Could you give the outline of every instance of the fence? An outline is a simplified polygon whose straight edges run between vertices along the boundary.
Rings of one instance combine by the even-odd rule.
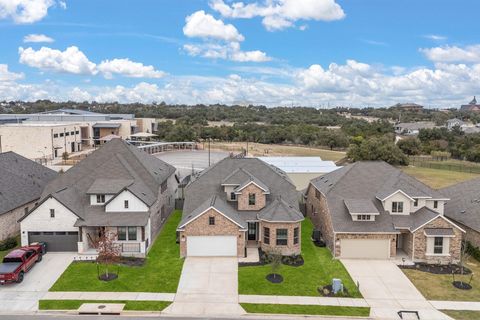
[[[447,161],[436,160],[430,157],[426,157],[410,156],[409,159],[410,165],[420,167],[435,169],[452,171],[461,172],[480,174],[480,164],[465,162],[453,160],[445,160]]]

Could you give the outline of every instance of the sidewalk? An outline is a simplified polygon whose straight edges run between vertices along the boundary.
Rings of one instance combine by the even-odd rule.
[[[480,311],[480,302],[470,301],[429,301],[436,309],[441,310],[461,310],[476,311]]]
[[[304,305],[312,305],[335,306],[358,307],[369,307],[368,303],[364,299],[360,298],[346,298],[326,297],[304,296],[279,296],[257,295],[239,295],[239,302],[242,303],[267,304],[281,304]]]
[[[42,300],[100,300],[115,301],[119,300],[132,301],[174,301],[175,293],[157,293],[135,292],[47,292],[42,298]]]

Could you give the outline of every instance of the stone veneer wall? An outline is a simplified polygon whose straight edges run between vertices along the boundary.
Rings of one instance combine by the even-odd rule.
[[[245,254],[245,231],[239,231],[239,226],[234,223],[213,209],[210,210],[194,220],[185,226],[185,230],[180,232],[180,253],[181,257],[187,257],[187,246],[188,236],[237,236],[237,253],[238,257],[243,257]],[[215,225],[209,225],[209,217],[215,217]]]
[[[396,255],[396,234],[345,234],[337,233],[336,236],[336,240],[347,239],[389,239],[390,241],[390,257],[395,257]],[[336,257],[340,257],[341,255],[341,245],[336,245],[335,256]]]
[[[261,189],[254,184],[250,184],[241,191],[241,194],[237,194],[238,210],[258,211],[265,207],[266,201],[266,196]],[[255,193],[255,205],[248,205],[248,197],[250,193]]]
[[[463,234],[460,230],[449,223],[442,218],[439,217],[434,220],[421,228],[414,232],[414,261],[419,262],[443,263],[458,262],[460,258],[461,246]],[[450,238],[450,255],[448,256],[426,255],[427,247],[427,238],[424,233],[424,228],[453,228],[456,237]]]
[[[408,232],[409,233],[403,233],[404,240],[403,242],[403,246],[402,250],[412,259],[413,249],[413,237],[412,233]]]
[[[316,188],[310,185],[308,189],[306,207],[307,217],[309,217],[313,223],[316,229],[321,231],[327,246],[333,253],[334,249],[334,235],[333,228],[330,215],[328,211],[328,207],[326,202],[326,198],[321,194],[320,199],[316,198]],[[311,210],[313,205],[313,211]]]
[[[20,233],[20,225],[17,221],[24,216],[25,212],[25,208],[32,209],[35,205],[38,200],[36,200],[29,203],[23,205],[15,209],[0,215],[0,242],[7,238],[15,236]]]
[[[261,249],[266,252],[277,251],[283,255],[297,255],[301,253],[301,222],[291,223],[276,223],[261,221],[259,225],[261,237]],[[276,229],[287,229],[288,233],[287,246],[276,246]],[[270,243],[266,245],[263,241],[264,234],[263,229],[265,227],[270,228]],[[294,229],[298,227],[299,228],[299,232],[298,236],[299,240],[297,244],[293,244],[294,234]]]
[[[464,235],[464,239],[470,242],[473,246],[478,247],[480,247],[480,232],[476,231],[473,229],[455,221],[453,222],[466,231],[466,235]]]

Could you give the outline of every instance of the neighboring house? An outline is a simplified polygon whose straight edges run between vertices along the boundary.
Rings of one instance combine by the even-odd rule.
[[[444,204],[448,198],[385,162],[356,162],[311,181],[307,193],[307,214],[322,233],[326,243],[336,258],[388,259],[398,257],[405,257],[416,262],[448,263],[459,260],[462,237],[464,230],[444,216]]]
[[[458,126],[458,127],[462,128],[468,125],[467,123],[459,119],[455,118],[447,120],[447,128],[448,130],[452,130],[453,128]]]
[[[407,135],[411,136],[414,135],[418,135],[420,130],[423,129],[431,129],[437,127],[434,122],[422,121],[421,122],[401,123],[395,124],[394,127],[395,133],[399,135]]]
[[[478,104],[475,95],[472,100],[469,104],[463,105],[461,105],[460,110],[460,111],[464,111],[469,112],[467,111],[479,112],[480,110],[480,104]]]
[[[79,163],[47,185],[37,206],[21,219],[21,233],[22,245],[39,241],[46,242],[48,251],[74,251],[80,253],[96,254],[95,246],[99,237],[106,232],[115,233],[123,255],[145,256],[159,230],[173,209],[176,189],[175,168],[157,158],[146,153],[120,139],[112,139]]]
[[[45,185],[57,176],[56,172],[47,168],[40,164],[25,158],[13,152],[0,153],[0,241],[12,236],[18,235],[20,231],[20,226],[17,222],[29,209],[33,208],[35,204],[39,199]]]
[[[259,159],[284,171],[296,186],[298,190],[304,190],[308,185],[311,179],[333,171],[339,168],[333,161],[324,161],[319,157],[291,157],[287,156],[283,157],[258,157]]]
[[[466,231],[465,239],[480,248],[480,178],[475,178],[477,179],[468,180],[445,188],[440,191],[447,197],[451,199],[445,204],[445,215],[452,220]]]
[[[185,200],[182,219],[178,227],[181,256],[245,256],[247,247],[258,247],[267,252],[277,252],[283,255],[296,255],[301,253],[301,222],[304,218],[299,210],[298,195],[293,184],[284,172],[256,158],[226,158],[206,169],[190,182],[185,189]]]
[[[398,103],[394,105],[388,108],[391,109],[396,109],[401,111],[416,112],[418,113],[423,112],[424,107],[421,105],[414,103]]]

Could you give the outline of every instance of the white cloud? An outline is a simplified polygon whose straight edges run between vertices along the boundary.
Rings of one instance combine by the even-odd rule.
[[[186,17],[186,23],[183,29],[184,34],[189,37],[195,37],[228,41],[242,41],[245,39],[232,24],[226,24],[221,20],[217,20],[211,15],[205,13],[202,9]]]
[[[210,3],[211,8],[220,13],[222,16],[230,18],[244,18],[249,19],[255,17],[263,17],[262,23],[268,31],[280,30],[294,25],[297,20],[306,20],[329,21],[344,19],[345,14],[340,5],[333,0],[266,0],[262,3],[256,2],[246,4],[243,2],[236,2],[229,5],[223,0],[212,0]]]
[[[24,43],[50,43],[54,42],[54,39],[43,34],[28,34],[30,35],[26,35],[23,40]]]
[[[257,50],[253,50],[255,51],[236,51],[231,54],[231,60],[241,62],[263,62],[271,60],[264,52]]]
[[[20,24],[28,24],[36,22],[42,20],[47,14],[49,8],[55,4],[55,0],[0,0],[0,19],[12,19],[15,23]]]
[[[10,72],[8,69],[8,65],[4,64],[0,64],[0,82],[7,82],[19,80],[24,78],[24,74],[22,73],[18,73]]]
[[[67,73],[92,75],[97,74],[96,65],[87,58],[86,55],[75,46],[71,46],[64,51],[43,47],[36,51],[30,47],[25,49],[21,47],[19,48],[20,62],[29,66],[45,70]]]
[[[436,41],[442,41],[447,40],[447,37],[445,36],[433,34],[428,34],[430,35],[425,35],[423,36],[424,38]]]
[[[430,60],[434,62],[457,62],[476,63],[480,63],[480,44],[475,44],[477,45],[472,45],[461,48],[457,46],[447,46],[428,48],[424,48],[420,49],[420,53],[421,52]]]
[[[232,61],[243,62],[261,62],[270,61],[271,59],[266,53],[258,50],[250,51],[242,51],[238,42],[233,42],[228,44],[215,44],[211,43],[197,44],[187,44],[182,47],[189,55],[194,56],[200,56],[205,58],[216,59],[227,59]]]
[[[146,66],[141,63],[132,61],[128,59],[114,59],[112,60],[107,60],[103,61],[98,65],[98,69],[107,79],[111,79],[113,76],[113,74],[117,74],[128,77],[137,78],[159,78],[164,77],[165,73],[157,70],[151,65]]]

